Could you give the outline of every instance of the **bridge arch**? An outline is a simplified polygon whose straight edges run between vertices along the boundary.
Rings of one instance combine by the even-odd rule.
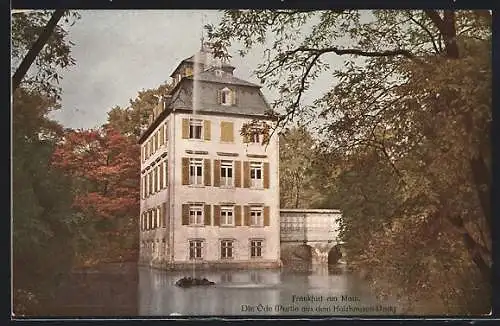
[[[328,252],[327,261],[328,265],[333,265],[337,264],[342,257],[343,255],[341,250],[340,245],[336,244],[338,245],[333,246]]]

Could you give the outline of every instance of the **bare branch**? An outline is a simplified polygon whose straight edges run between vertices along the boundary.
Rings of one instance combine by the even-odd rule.
[[[320,49],[311,48],[305,47],[299,47],[295,49],[285,53],[289,55],[300,52],[309,52],[317,55],[321,55],[325,53],[334,53],[338,55],[356,55],[368,57],[379,57],[396,56],[401,55],[411,59],[415,59],[415,57],[410,51],[402,49],[389,50],[383,51],[365,51],[358,49],[340,49],[335,47],[331,47]]]
[[[423,30],[425,31],[428,36],[429,36],[436,54],[439,54],[440,52],[437,46],[434,36],[428,28],[420,22],[415,19],[414,18],[410,13],[410,20],[411,20],[416,24]]]

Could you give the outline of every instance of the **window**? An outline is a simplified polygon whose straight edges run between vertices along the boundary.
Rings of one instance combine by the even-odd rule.
[[[201,159],[190,159],[190,164],[189,168],[190,174],[189,173],[190,180],[190,184],[195,185],[202,185],[203,180],[202,176],[203,176],[202,172],[203,160]]]
[[[189,138],[192,139],[202,139],[202,120],[192,119],[190,121],[189,134]]]
[[[224,88],[221,92],[221,104],[224,105],[231,105],[232,103],[232,92],[230,89],[226,88]]]
[[[251,258],[255,258],[262,257],[263,241],[264,240],[251,240],[250,243],[250,254]]]
[[[253,226],[261,226],[263,225],[262,208],[258,207],[259,208],[251,208],[250,215],[250,225]]]
[[[222,161],[221,164],[221,173],[220,186],[233,186],[233,162],[231,161]]]
[[[153,192],[157,192],[159,190],[158,179],[158,166],[155,166],[153,172],[153,177],[154,183],[153,188]]]
[[[155,132],[152,139],[153,143],[153,152],[154,154],[157,150],[158,146],[157,147],[158,143],[158,136],[157,132]]]
[[[221,243],[221,258],[224,259],[228,259],[233,258],[233,240],[222,240]]]
[[[192,240],[190,241],[189,242],[189,259],[193,260],[196,259],[201,259],[202,257],[203,240]]]
[[[221,226],[234,226],[234,220],[233,207],[227,206],[229,207],[221,207],[221,221],[220,219]]]
[[[146,180],[146,176],[144,175],[141,177],[142,181],[141,193],[142,199],[145,199],[146,197],[146,191],[147,187]]]
[[[148,195],[151,195],[153,192],[153,175],[151,170],[148,174],[148,185],[149,183]]]
[[[262,163],[258,162],[251,162],[250,167],[250,177],[251,187],[256,188],[262,188],[263,186],[263,178],[262,173],[263,175],[262,167]]]
[[[189,211],[189,224],[192,225],[203,225],[203,206],[201,205],[191,205]]]
[[[260,132],[258,131],[252,131],[250,137],[250,142],[253,143],[260,143]]]
[[[164,171],[163,174],[163,181],[164,187],[167,187],[168,177],[168,162],[166,157],[163,166]]]

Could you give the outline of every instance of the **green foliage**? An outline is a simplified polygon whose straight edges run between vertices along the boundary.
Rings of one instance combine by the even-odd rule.
[[[241,41],[243,55],[256,44],[265,44],[272,37],[273,45],[265,51],[266,58],[255,72],[266,86],[278,90],[281,95],[273,104],[274,109],[284,112],[277,125],[283,127],[296,118],[302,119],[311,112],[315,115],[321,137],[321,162],[315,170],[329,185],[318,190],[328,195],[321,205],[339,207],[343,210],[342,232],[353,268],[366,271],[373,287],[381,294],[402,296],[411,313],[476,313],[490,311],[487,299],[490,295],[491,247],[489,197],[491,182],[490,124],[491,120],[491,13],[487,11],[389,10],[357,11],[303,11],[299,10],[271,11],[234,10],[226,12],[219,26],[208,28],[212,44],[219,56],[224,56],[233,41]],[[303,99],[313,81],[330,67],[321,61],[332,55],[344,56],[344,63],[331,70],[336,83],[322,96],[306,107]]]
[[[43,112],[48,104],[41,96],[19,89],[16,93],[13,108],[13,150],[12,154],[13,176],[12,196],[13,200],[13,274],[14,290],[29,294],[36,300],[47,298],[60,280],[60,276],[72,266],[73,258],[73,238],[76,231],[72,205],[71,181],[50,165],[50,158],[57,139],[56,134],[61,130],[56,122],[48,120]],[[22,301],[28,297],[22,295],[14,298],[17,305],[29,304]]]
[[[121,108],[117,106],[111,109],[108,113],[108,118],[107,123],[120,132],[122,135],[134,137],[138,139],[143,131],[149,124],[149,120],[150,116],[153,112],[154,108],[158,106],[159,96],[165,96],[172,87],[169,83],[163,83],[158,88],[139,91],[137,96],[134,100],[130,99],[130,106],[127,108]]]
[[[59,99],[61,90],[57,85],[61,77],[61,70],[69,67],[75,64],[75,60],[71,56],[71,47],[73,44],[68,38],[67,28],[73,24],[81,17],[76,11],[66,11],[61,20],[62,22],[56,26],[47,43],[36,58],[34,64],[23,80],[23,86],[26,88],[35,89],[39,92],[49,96],[53,96]],[[44,29],[52,14],[52,11],[46,10],[34,10],[27,13],[18,13],[12,14],[11,34],[12,46],[11,58],[12,62],[12,70],[16,69]]]
[[[320,190],[323,186],[321,178],[316,178],[323,170],[316,168],[315,159],[317,155],[317,142],[306,128],[300,126],[288,130],[280,135],[280,169],[279,173],[280,177],[280,207],[285,208],[312,208],[319,204],[322,198]]]

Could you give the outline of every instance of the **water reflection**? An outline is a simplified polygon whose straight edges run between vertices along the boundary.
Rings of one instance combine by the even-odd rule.
[[[322,296],[323,301],[320,305],[326,307],[333,305],[372,305],[389,304],[377,302],[360,280],[348,273],[340,265],[329,270],[327,266],[318,265],[302,271],[292,270],[262,270],[220,271],[170,272],[144,268],[139,268],[139,315],[145,315],[168,316],[173,314],[190,315],[272,315],[283,314],[306,315],[322,315],[357,314],[350,312],[333,312],[327,309],[320,311],[319,302],[297,301],[297,298],[309,298]],[[215,282],[216,286],[183,288],[175,286],[175,281],[184,276],[189,276],[208,279]],[[360,302],[341,302],[342,295],[357,298]],[[326,302],[327,297],[337,298],[338,302]],[[310,307],[312,311],[308,311],[305,307]]]

